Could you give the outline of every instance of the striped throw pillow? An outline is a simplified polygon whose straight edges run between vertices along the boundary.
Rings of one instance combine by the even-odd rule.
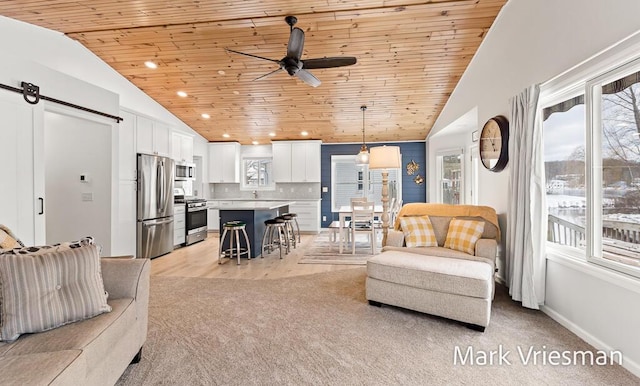
[[[410,216],[406,217],[401,217],[400,221],[401,227],[405,237],[405,242],[407,247],[427,247],[438,246],[434,230],[430,220],[428,216]]]
[[[444,246],[446,248],[465,252],[474,256],[475,250],[475,245],[478,239],[482,236],[484,229],[484,221],[462,220],[453,218],[450,222]]]
[[[95,316],[104,312],[110,312],[111,308],[107,303],[107,294],[104,289],[99,255],[97,246],[90,245],[64,251],[45,254],[33,255],[0,254],[0,296],[2,300],[2,315],[0,315],[0,341],[13,341],[22,334],[49,330],[66,324]]]

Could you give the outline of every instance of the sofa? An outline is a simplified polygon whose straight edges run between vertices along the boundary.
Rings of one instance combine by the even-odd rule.
[[[142,347],[146,339],[147,332],[150,260],[146,259],[120,258],[100,258],[100,266],[105,290],[108,294],[108,304],[112,310],[93,317],[42,332],[24,334],[12,342],[0,342],[0,384],[5,385],[114,385],[129,364],[140,360]]]
[[[495,210],[485,206],[413,203],[403,206],[387,236],[387,242],[381,253],[367,261],[366,297],[371,305],[380,306],[384,304],[400,307],[459,321],[476,330],[483,331],[489,325],[495,280],[495,261],[500,232]],[[463,248],[452,244],[456,237],[455,231],[469,224],[474,227],[474,237],[470,238],[465,235]],[[410,224],[419,221],[431,223],[431,229],[423,232],[424,224],[417,228]],[[407,241],[410,236],[413,244],[407,247]],[[455,224],[455,230],[450,228],[450,224]]]

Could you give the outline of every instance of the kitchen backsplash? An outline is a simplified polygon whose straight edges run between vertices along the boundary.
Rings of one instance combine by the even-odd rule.
[[[257,200],[301,199],[320,199],[321,195],[321,190],[320,183],[276,183],[276,190],[257,190]],[[208,186],[209,190],[207,198],[214,199],[254,199],[253,191],[240,190],[240,184],[234,183],[210,183]]]

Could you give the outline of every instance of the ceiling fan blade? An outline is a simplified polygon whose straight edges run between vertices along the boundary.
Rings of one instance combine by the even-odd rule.
[[[300,69],[295,75],[296,76],[304,82],[309,85],[313,87],[318,87],[321,83],[321,81],[312,74],[304,69]]]
[[[267,77],[273,74],[282,70],[284,70],[281,68],[279,68],[271,72],[254,79],[254,81],[256,81]]]
[[[302,54],[304,46],[304,32],[300,28],[294,27],[296,28],[292,28],[287,48],[287,58],[294,58],[297,60],[299,60]]]
[[[268,61],[273,62],[280,64],[280,61],[278,60],[271,59],[255,55],[241,52],[240,51],[236,51],[231,49],[225,48],[226,51],[235,53],[251,57]]]
[[[303,69],[315,69],[330,68],[346,66],[356,64],[357,60],[355,57],[327,57],[325,58],[319,58],[313,59],[303,60]]]

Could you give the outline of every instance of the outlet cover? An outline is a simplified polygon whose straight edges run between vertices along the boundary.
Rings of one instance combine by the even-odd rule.
[[[82,201],[87,201],[85,202],[93,201],[93,194],[90,192],[86,193],[82,193],[81,196]]]
[[[328,187],[324,186],[322,188],[322,192],[325,193],[329,192],[328,191]]]
[[[328,221],[327,220],[326,216],[322,216],[322,221],[324,222]]]

